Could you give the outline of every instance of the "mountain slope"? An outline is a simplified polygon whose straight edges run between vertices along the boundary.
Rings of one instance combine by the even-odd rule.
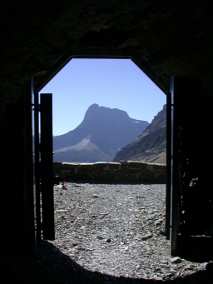
[[[148,122],[130,118],[126,112],[118,109],[112,109],[94,104],[89,107],[81,124],[75,129],[63,135],[57,136],[53,138],[54,152],[54,161],[79,162],[111,161],[116,153],[124,146],[131,142],[148,126]]]
[[[156,115],[150,124],[138,138],[133,142],[126,146],[117,153],[114,159],[115,161],[126,160],[131,160],[144,161],[155,162],[166,163],[166,105],[164,105],[163,109]]]

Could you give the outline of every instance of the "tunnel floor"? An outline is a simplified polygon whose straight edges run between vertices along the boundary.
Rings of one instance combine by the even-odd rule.
[[[165,185],[122,185],[88,184],[66,183],[66,190],[59,186],[55,186],[55,207],[56,229],[56,240],[51,243],[72,260],[85,269],[92,272],[96,272],[117,277],[124,277],[137,279],[168,280],[185,277],[206,269],[206,262],[200,263],[194,262],[178,257],[171,257],[170,252],[170,243],[166,238],[164,234],[165,218]]]

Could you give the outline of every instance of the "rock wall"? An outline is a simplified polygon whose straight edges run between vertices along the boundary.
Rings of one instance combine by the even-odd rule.
[[[74,182],[103,183],[110,184],[137,184],[141,183],[148,184],[162,184],[166,183],[166,166],[161,164],[156,164],[137,162],[109,162],[107,163],[85,163],[81,164],[69,163],[55,163],[54,166],[55,175],[59,177],[59,180]]]

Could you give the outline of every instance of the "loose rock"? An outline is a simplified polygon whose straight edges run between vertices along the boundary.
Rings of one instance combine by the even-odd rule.
[[[147,234],[141,237],[142,240],[146,240],[152,237],[153,235],[150,233]]]
[[[170,241],[168,241],[163,233],[165,228],[165,185],[124,185],[72,184],[66,183],[67,189],[61,196],[61,190],[55,187],[55,208],[56,230],[56,239],[53,243],[58,248],[85,269],[119,277],[127,275],[133,278],[160,279],[164,280],[173,279],[180,276],[183,277],[196,272],[205,268],[202,263],[191,262],[179,257],[171,258],[170,249]]]
[[[171,263],[175,264],[183,262],[181,261],[183,260],[179,257],[175,257],[171,258]]]

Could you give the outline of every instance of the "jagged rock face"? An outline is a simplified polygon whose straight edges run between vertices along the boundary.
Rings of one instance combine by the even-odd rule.
[[[94,104],[89,107],[81,124],[74,130],[62,135],[54,137],[54,161],[79,162],[111,161],[116,153],[121,148],[131,142],[148,126],[148,122],[130,118],[126,112],[118,109],[112,109]]]
[[[166,161],[166,105],[164,105],[163,109],[155,116],[151,123],[137,139],[129,145],[125,146],[122,150],[118,152],[114,159],[115,161],[126,160],[134,160],[165,163]]]

